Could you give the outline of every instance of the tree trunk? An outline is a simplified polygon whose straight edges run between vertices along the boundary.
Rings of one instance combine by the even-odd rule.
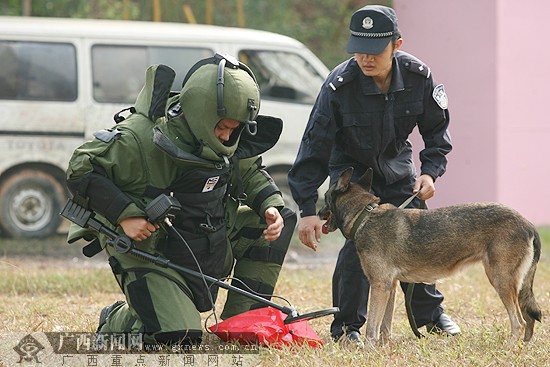
[[[212,0],[206,0],[205,7],[205,23],[208,24],[213,24],[213,5]]]
[[[246,21],[245,20],[245,14],[244,9],[243,0],[236,0],[237,4],[236,3],[237,9],[237,18],[238,26],[244,29]]]
[[[32,16],[32,0],[22,0],[22,15],[25,16]]]
[[[125,20],[129,20],[130,18],[130,7],[129,0],[123,0],[123,19]]]
[[[158,22],[162,21],[161,16],[161,5],[160,0],[154,0],[153,3],[153,21]]]

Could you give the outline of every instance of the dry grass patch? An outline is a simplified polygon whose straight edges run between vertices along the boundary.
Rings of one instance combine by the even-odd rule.
[[[550,230],[543,229],[543,254],[537,270],[534,293],[543,311],[543,324],[536,323],[534,339],[528,344],[519,343],[514,345],[508,343],[510,332],[508,317],[500,300],[488,282],[481,266],[476,266],[437,284],[445,296],[445,309],[464,331],[459,337],[447,338],[430,335],[420,340],[416,339],[409,328],[405,314],[403,296],[399,295],[396,305],[393,338],[389,344],[371,349],[350,350],[332,342],[328,331],[332,316],[309,321],[325,344],[325,348],[261,348],[260,366],[422,366],[550,366],[550,327],[548,321],[550,298],[550,239]],[[2,332],[66,331],[93,332],[97,326],[99,312],[104,306],[121,299],[122,295],[108,267],[103,261],[86,262],[81,258],[43,255],[31,257],[22,257],[19,248],[16,256],[11,256],[9,251],[0,244],[0,251],[4,250],[4,257],[0,258],[0,328]],[[287,263],[283,268],[275,293],[286,298],[302,313],[331,307],[331,283],[333,264],[305,267]],[[222,310],[225,293],[222,289],[217,304],[218,313]]]

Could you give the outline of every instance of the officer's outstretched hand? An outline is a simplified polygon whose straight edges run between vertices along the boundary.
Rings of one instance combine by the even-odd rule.
[[[317,247],[316,243],[313,241],[320,242],[321,238],[321,221],[319,217],[315,215],[311,216],[307,216],[300,219],[298,227],[299,231],[299,238],[302,243],[316,252]]]
[[[132,239],[139,242],[145,240],[150,237],[152,233],[156,231],[159,227],[159,225],[153,224],[143,217],[131,217],[121,220],[120,224],[126,235]]]
[[[270,242],[276,240],[280,235],[284,226],[284,221],[278,210],[273,207],[271,207],[265,210],[265,216],[267,227],[263,232],[265,240]]]

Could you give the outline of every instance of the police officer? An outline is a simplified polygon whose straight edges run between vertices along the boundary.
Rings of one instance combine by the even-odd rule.
[[[295,163],[289,173],[289,182],[292,194],[300,209],[299,236],[301,242],[314,250],[320,239],[321,221],[316,215],[317,190],[328,175],[333,183],[344,169],[353,165],[355,181],[370,167],[374,170],[373,191],[381,200],[398,206],[416,191],[420,199],[428,199],[435,194],[434,181],[446,171],[446,155],[452,148],[448,131],[449,117],[446,94],[443,85],[436,85],[428,66],[413,56],[400,50],[403,41],[398,28],[396,15],[393,9],[371,4],[358,10],[352,15],[347,50],[353,57],[334,68],[322,86],[306,127]],[[332,291],[334,305],[340,308],[331,326],[331,336],[337,341],[344,335],[353,342],[360,342],[359,330],[366,320],[369,284],[361,269],[353,241],[347,240],[339,253],[333,277]],[[442,306],[443,296],[433,285],[417,284],[414,288],[412,307],[417,326],[427,325],[428,331],[453,335],[460,332],[459,327],[445,314]],[[417,125],[426,146],[420,153],[421,171],[417,178],[412,156],[412,147],[408,137]],[[420,200],[415,198],[409,207],[419,207]]]
[[[181,92],[171,97],[170,88],[176,73],[165,65],[154,65],[147,70],[146,82],[128,119],[118,118],[118,123],[114,128],[96,133],[95,138],[75,150],[67,171],[67,183],[76,201],[86,205],[115,230],[132,238],[139,249],[165,257],[175,263],[216,278],[225,277],[233,270],[234,286],[258,293],[269,299],[273,292],[296,221],[295,213],[285,208],[281,193],[265,170],[259,155],[272,147],[277,141],[282,130],[282,121],[276,118],[259,115],[260,97],[257,83],[249,68],[232,57],[217,55],[195,64],[186,77]],[[202,337],[200,313],[214,308],[218,287],[207,287],[203,281],[147,262],[107,246],[103,235],[73,225],[69,233],[69,243],[81,238],[95,240],[86,248],[89,254],[104,248],[109,257],[109,263],[126,299],[102,309],[98,333],[124,333],[142,335],[145,344],[198,343]],[[144,210],[148,203],[160,194],[173,195],[183,206],[172,222],[173,228],[149,222]],[[227,318],[263,305],[242,295],[229,292],[221,318]]]

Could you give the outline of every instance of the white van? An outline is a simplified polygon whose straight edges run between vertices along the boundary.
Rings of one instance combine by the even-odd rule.
[[[56,233],[61,223],[59,213],[67,198],[64,178],[69,159],[74,149],[92,136],[93,132],[114,125],[113,114],[132,105],[144,81],[146,67],[152,64],[167,64],[178,73],[172,90],[179,90],[188,69],[198,60],[218,53],[236,56],[254,71],[261,89],[261,113],[282,118],[285,125],[279,143],[264,156],[264,163],[288,199],[287,173],[295,158],[302,134],[315,98],[328,71],[321,61],[301,43],[288,37],[263,31],[202,25],[123,21],[20,17],[0,17],[0,147],[2,154],[0,161],[0,227],[3,235],[15,237],[41,237]]]

